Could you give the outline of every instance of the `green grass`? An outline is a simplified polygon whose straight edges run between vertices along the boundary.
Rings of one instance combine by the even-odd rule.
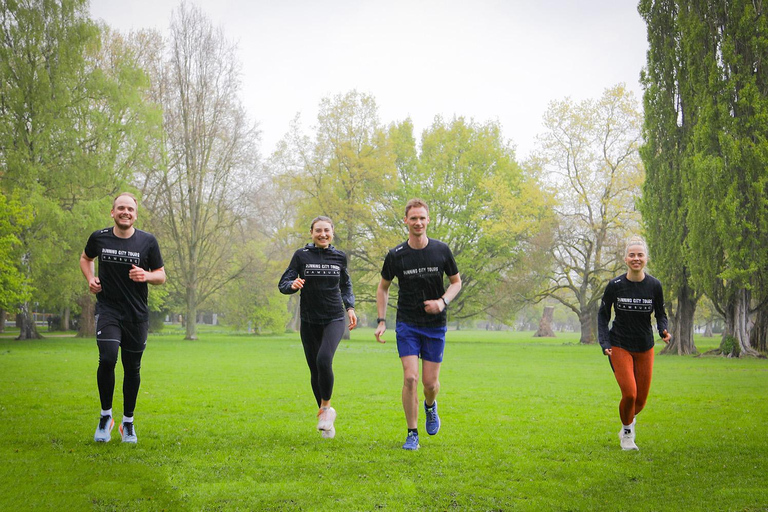
[[[91,441],[99,412],[95,376],[98,355],[94,340],[58,338],[22,342],[0,339],[0,510],[537,510],[768,510],[768,437],[764,426],[768,415],[768,361],[683,357],[657,357],[649,405],[638,419],[637,440],[641,452],[621,452],[617,442],[619,389],[599,348],[579,345],[575,334],[563,334],[553,339],[533,339],[530,334],[470,331],[449,333],[439,399],[443,428],[434,438],[421,431],[421,451],[401,450],[406,428],[400,402],[402,375],[392,331],[386,332],[386,345],[375,343],[371,329],[361,329],[341,345],[335,360],[336,385],[333,402],[338,412],[336,440],[325,440],[314,430],[316,410],[298,336],[257,337],[206,332],[203,341],[186,342],[172,329],[150,339],[142,370],[142,384],[136,418],[139,445],[121,445],[116,429],[111,443],[97,444]],[[122,371],[118,363],[118,383],[114,410],[120,416]],[[696,339],[704,350],[709,340]]]

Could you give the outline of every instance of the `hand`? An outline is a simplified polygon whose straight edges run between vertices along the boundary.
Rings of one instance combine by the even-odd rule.
[[[94,277],[89,280],[89,291],[92,293],[96,294],[102,291],[102,288],[100,283],[100,279],[98,277]]]
[[[666,329],[661,333],[662,339],[665,343],[666,344],[668,344],[671,339],[671,335]]]
[[[146,282],[146,276],[147,272],[142,268],[135,266],[137,265],[133,265],[129,272],[129,277],[132,281],[141,283],[142,282]]]
[[[445,308],[445,304],[442,299],[438,299],[434,300],[425,300],[424,303],[425,311],[429,314],[437,315],[441,313]]]
[[[384,322],[380,322],[376,328],[375,333],[374,332],[376,339],[379,343],[386,343],[382,336],[386,330],[386,326]]]
[[[349,322],[348,326],[349,330],[353,330],[357,325],[357,319],[356,314],[354,308],[348,308],[347,313],[349,318]]]
[[[305,280],[299,277],[292,282],[291,287],[292,290],[298,290],[303,288],[305,281]]]
[[[612,354],[612,349],[610,348],[606,349],[604,349],[604,354],[608,356],[611,356]]]

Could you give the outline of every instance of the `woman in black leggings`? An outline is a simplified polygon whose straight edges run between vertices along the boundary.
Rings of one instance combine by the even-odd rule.
[[[355,300],[347,267],[346,255],[331,245],[334,233],[333,223],[329,217],[319,216],[312,221],[310,231],[313,242],[295,252],[288,267],[281,278],[278,287],[283,294],[291,294],[301,290],[300,307],[301,325],[300,334],[311,377],[311,385],[319,409],[317,428],[324,438],[333,438],[335,434],[334,420],[337,414],[330,404],[334,381],[332,365],[334,355],[345,329],[345,316],[350,330],[356,328],[357,320],[354,308]]]

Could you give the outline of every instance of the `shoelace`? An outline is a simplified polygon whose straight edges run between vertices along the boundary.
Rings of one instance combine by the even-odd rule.
[[[107,415],[100,417],[99,428],[99,430],[105,430],[111,418],[111,416]]]
[[[129,436],[133,436],[133,423],[132,423],[127,422],[123,424],[124,430],[125,435]]]

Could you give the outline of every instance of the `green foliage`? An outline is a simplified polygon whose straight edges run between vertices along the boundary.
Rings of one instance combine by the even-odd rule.
[[[670,2],[641,1],[640,11],[647,21],[650,45],[648,69],[644,76],[646,87],[646,145],[643,153],[649,172],[642,205],[653,251],[658,251],[660,269],[669,282],[679,288],[690,282],[701,292],[706,293],[725,317],[728,330],[738,340],[742,351],[751,352],[747,325],[743,320],[754,303],[764,303],[768,293],[765,276],[768,271],[768,131],[768,80],[764,62],[768,41],[768,24],[762,4],[746,0],[726,2],[682,0]]]
[[[148,128],[149,111],[142,102],[140,92],[146,85],[146,77],[133,63],[125,48],[106,31],[102,32],[88,17],[88,3],[84,0],[0,2],[0,98],[0,185],[0,191],[6,194],[17,194],[32,211],[32,223],[19,234],[24,278],[37,288],[36,301],[49,308],[71,306],[74,297],[83,292],[83,284],[77,262],[88,233],[94,229],[94,205],[102,206],[123,187],[143,155],[142,142]],[[102,219],[107,209],[98,210]]]
[[[29,300],[32,289],[27,286],[28,282],[25,275],[18,264],[22,257],[21,249],[22,245],[19,237],[24,230],[28,229],[32,222],[32,211],[29,206],[25,206],[19,198],[17,193],[8,198],[0,191],[0,310],[13,310],[19,303]]]
[[[137,446],[121,445],[116,429],[109,444],[92,442],[99,410],[95,379],[96,349],[92,342],[68,338],[16,343],[0,339],[0,391],[4,422],[0,434],[0,509],[7,510],[351,510],[636,510],[640,502],[646,510],[761,510],[768,499],[764,476],[768,470],[768,442],[761,424],[768,413],[764,392],[766,361],[685,357],[656,359],[651,397],[637,424],[638,453],[621,452],[617,439],[619,390],[606,359],[593,347],[577,345],[578,336],[534,340],[529,333],[449,331],[439,399],[443,425],[438,436],[422,435],[420,451],[408,454],[400,448],[406,432],[400,398],[402,371],[392,342],[376,344],[371,329],[355,330],[340,346],[334,361],[336,380],[333,403],[338,412],[336,439],[324,441],[315,429],[316,411],[299,336],[259,336],[206,333],[204,342],[183,342],[183,331],[168,329],[169,333],[150,337],[142,366],[142,389],[136,413]],[[114,409],[119,417],[122,403],[118,384]]]
[[[513,149],[503,140],[500,126],[492,121],[484,124],[458,117],[449,122],[437,117],[432,126],[423,133],[418,162],[404,177],[397,190],[397,200],[401,209],[398,216],[382,220],[393,230],[402,231],[403,208],[408,199],[419,196],[429,204],[431,221],[428,236],[447,242],[454,253],[462,278],[462,291],[452,304],[449,313],[449,319],[466,319],[494,309],[512,311],[524,298],[523,288],[534,288],[521,263],[532,246],[531,241],[540,232],[548,214],[548,197],[531,177],[515,162]],[[498,307],[502,301],[507,308]]]

